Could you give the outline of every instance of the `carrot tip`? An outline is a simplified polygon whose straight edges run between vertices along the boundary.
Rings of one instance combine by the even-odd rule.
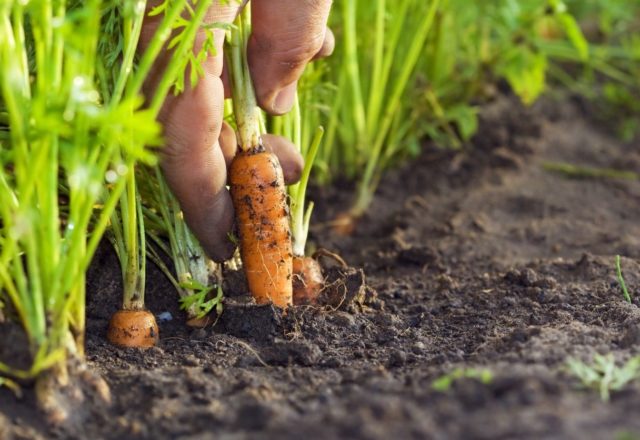
[[[144,310],[126,310],[122,309],[117,311],[111,318],[107,335],[107,339],[114,345],[122,347],[145,348],[150,348],[157,344],[159,337],[159,330],[154,316],[151,312]]]

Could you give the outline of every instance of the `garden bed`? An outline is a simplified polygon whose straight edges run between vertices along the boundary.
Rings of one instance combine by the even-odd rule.
[[[623,255],[622,266],[631,295],[640,293],[640,183],[636,180],[574,178],[544,169],[546,163],[569,163],[581,166],[640,172],[640,153],[636,146],[623,144],[594,121],[580,101],[545,99],[530,109],[523,109],[515,99],[502,98],[483,108],[480,129],[467,152],[444,152],[428,146],[420,158],[386,176],[371,209],[352,238],[333,237],[328,222],[348,203],[349,185],[317,190],[312,196],[317,202],[312,241],[341,254],[350,265],[364,268],[368,286],[368,305],[334,312],[298,307],[282,318],[273,308],[241,304],[242,283],[227,283],[227,314],[211,329],[187,329],[172,287],[155,268],[150,268],[146,304],[160,319],[161,343],[148,351],[122,350],[104,341],[108,320],[121,300],[121,273],[116,257],[107,246],[97,253],[88,281],[87,354],[91,368],[102,374],[112,389],[113,405],[109,408],[87,405],[74,426],[47,432],[29,389],[19,401],[6,389],[0,390],[0,438],[297,438],[611,438],[628,433],[640,433],[640,421],[633,416],[640,408],[640,385],[631,385],[604,404],[596,392],[581,389],[565,366],[570,356],[589,362],[594,354],[612,353],[621,361],[638,353],[640,346],[640,302],[625,303],[616,279],[614,255]],[[470,367],[492,371],[492,380],[457,379],[447,391],[432,390],[432,381],[457,369]]]

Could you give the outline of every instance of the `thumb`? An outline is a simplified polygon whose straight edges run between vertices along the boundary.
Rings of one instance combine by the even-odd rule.
[[[325,39],[329,39],[329,46],[333,41],[332,35],[328,31],[326,25],[331,5],[331,0],[252,0],[252,33],[248,47],[249,64],[259,105],[267,112],[273,114],[283,114],[289,111],[293,105],[297,81],[303,72],[305,67],[319,52],[327,53]]]

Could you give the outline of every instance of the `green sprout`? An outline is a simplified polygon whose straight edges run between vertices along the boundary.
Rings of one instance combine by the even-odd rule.
[[[611,392],[621,390],[630,383],[640,378],[640,356],[633,357],[621,366],[618,366],[612,354],[609,354],[605,356],[596,354],[591,365],[575,359],[571,359],[566,363],[570,373],[580,380],[583,386],[587,388],[593,389],[599,392],[601,400],[605,402],[609,402]]]
[[[455,381],[463,378],[480,380],[479,381],[484,384],[489,384],[493,379],[493,375],[491,371],[486,369],[464,368],[456,368],[451,372],[439,377],[432,382],[431,386],[434,391],[445,392],[449,390]]]
[[[541,167],[548,171],[560,174],[568,178],[579,179],[602,179],[635,180],[640,180],[640,174],[631,171],[627,171],[609,168],[598,168],[583,166],[560,162],[544,162]]]
[[[617,278],[622,291],[624,297],[627,302],[631,304],[632,300],[626,286],[626,284],[624,280],[621,268],[621,259],[619,255],[616,255],[615,263],[616,267]]]
[[[146,275],[146,256],[145,227],[142,214],[142,207],[136,184],[135,175],[132,171],[127,178],[125,190],[120,199],[118,207],[113,213],[111,220],[110,238],[113,244],[121,266],[123,281],[123,299],[122,310],[144,310],[145,306],[144,298]]]

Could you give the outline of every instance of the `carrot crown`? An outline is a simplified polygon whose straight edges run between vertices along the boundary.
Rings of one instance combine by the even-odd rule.
[[[233,92],[233,107],[236,120],[239,146],[242,151],[262,150],[260,114],[250,73],[246,54],[247,44],[251,31],[250,7],[246,5],[237,20],[236,24],[227,35],[228,48],[225,52],[227,56],[227,62],[230,67],[231,77],[231,84]]]

